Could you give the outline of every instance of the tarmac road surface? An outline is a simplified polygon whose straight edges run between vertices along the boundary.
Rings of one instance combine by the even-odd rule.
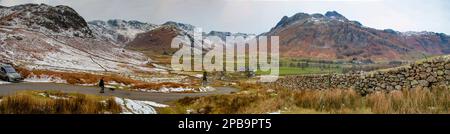
[[[24,82],[22,83],[14,83],[0,84],[0,96],[5,96],[14,94],[18,91],[29,90],[55,90],[67,93],[77,93],[98,95],[109,96],[114,96],[123,98],[127,98],[135,100],[140,100],[151,101],[161,103],[167,103],[165,102],[181,99],[185,97],[193,97],[213,95],[224,94],[229,94],[238,91],[238,89],[230,87],[213,87],[217,89],[211,92],[191,93],[157,93],[143,92],[133,91],[119,90],[111,91],[105,88],[105,93],[101,94],[99,93],[100,89],[99,87],[87,86],[81,86],[65,84],[47,83],[34,83]]]

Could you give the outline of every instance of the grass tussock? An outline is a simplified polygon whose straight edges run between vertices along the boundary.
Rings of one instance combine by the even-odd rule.
[[[162,110],[166,113],[186,113],[186,111],[192,111],[192,113],[223,114],[267,113],[277,111],[283,113],[365,113],[389,114],[398,113],[402,114],[425,113],[449,113],[450,101],[450,89],[446,87],[435,88],[430,90],[419,89],[388,92],[377,92],[366,96],[362,96],[355,91],[350,89],[316,90],[302,90],[296,91],[284,89],[268,89],[262,85],[250,84],[240,84],[246,89],[238,93],[229,95],[220,95],[204,97],[186,98],[174,102],[177,107],[172,107],[168,109]]]
[[[400,114],[421,113],[434,113],[432,114],[441,113],[449,113],[450,103],[450,89],[444,87],[441,87],[430,90],[420,89],[396,91],[388,93],[378,92],[370,95],[366,98],[367,102],[367,106],[371,108],[374,113],[396,113]]]
[[[24,92],[19,92],[14,95],[3,97],[1,98],[0,107],[0,113],[3,114],[93,114],[116,113],[120,113],[122,109],[120,105],[115,102],[114,98],[110,97],[103,97],[90,95],[78,94],[70,94],[54,91],[42,91],[38,92],[34,91],[28,91]]]

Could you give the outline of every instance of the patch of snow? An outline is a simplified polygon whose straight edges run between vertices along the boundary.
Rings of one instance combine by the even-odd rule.
[[[186,112],[186,114],[190,114],[194,113],[194,110],[190,109],[187,109]]]
[[[137,80],[138,80],[151,83],[161,83],[165,82],[180,83],[184,80],[183,79],[187,78],[187,76],[168,77],[161,77],[163,76],[155,77],[147,77],[143,76],[145,77],[135,76],[130,76],[130,78]]]
[[[105,88],[115,88],[115,86],[111,85],[105,85]]]
[[[402,35],[407,36],[420,36],[427,35],[431,35],[434,33],[432,32],[423,31],[419,32],[411,31],[406,31],[408,32],[403,32]]]
[[[144,101],[134,100],[122,98],[115,97],[115,101],[122,106],[122,114],[157,114],[156,109],[155,111],[154,107],[168,107],[168,105],[158,103],[150,101]]]
[[[217,90],[216,89],[212,87],[208,86],[204,87],[200,87],[199,89],[199,92],[209,92]]]
[[[312,17],[311,19],[310,17],[310,21],[317,22],[319,22],[323,19],[319,18]]]
[[[76,85],[83,86],[96,86],[96,84],[78,84]]]
[[[134,89],[137,91],[144,92],[161,93],[176,93],[193,92],[197,93],[200,92],[210,92],[216,90],[215,88],[211,87],[207,86],[209,87],[202,87],[195,89],[197,88],[180,87],[163,87],[157,90],[155,89]]]
[[[180,87],[176,88],[171,87],[167,88],[168,87],[163,87],[158,91],[161,92],[167,93],[174,92],[191,92],[196,90],[193,88],[184,88]]]
[[[67,81],[60,78],[46,75],[39,75],[41,76],[32,75],[32,76],[25,79],[24,80],[24,81],[29,82],[35,82],[37,83],[42,82],[46,83],[50,82],[57,83],[67,83]]]
[[[70,98],[56,96],[47,94],[45,93],[40,93],[37,95],[40,95],[44,97],[48,97],[52,99],[60,99],[67,100]]]
[[[270,114],[281,114],[281,110],[278,110],[278,111],[267,113]]]
[[[196,92],[198,91],[193,88],[184,88],[180,87],[176,88],[170,87],[163,87],[159,89],[135,89],[138,91],[144,92],[161,93],[175,93],[179,92],[177,93],[184,92]]]
[[[20,62],[28,66],[26,68],[35,69],[52,70],[54,69],[76,71],[106,71],[128,73],[132,74],[134,70],[138,71],[153,72],[166,72],[166,70],[148,67],[148,64],[151,64],[151,60],[143,54],[135,51],[128,50],[118,47],[113,44],[92,39],[72,38],[57,36],[48,36],[41,33],[18,29],[14,34],[8,34],[0,37],[4,41],[0,41],[0,57],[4,57],[5,61],[10,61],[15,63]],[[4,35],[1,31],[0,34]]]
[[[2,81],[0,79],[0,84],[10,84],[10,82]]]
[[[157,25],[136,21],[131,21],[119,20],[115,19],[117,20],[113,20],[103,21],[97,20],[88,22],[88,24],[93,33],[97,38],[105,40],[111,41],[118,44],[124,44],[128,42],[133,40],[139,33],[143,33],[149,31],[158,27]]]
[[[204,76],[201,74],[195,74],[194,77],[198,78],[202,78]]]

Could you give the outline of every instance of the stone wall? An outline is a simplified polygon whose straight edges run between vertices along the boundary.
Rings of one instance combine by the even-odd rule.
[[[388,90],[386,91],[417,88],[432,88],[436,86],[450,86],[450,55],[440,57],[422,61],[416,63],[401,67],[389,69],[370,72],[359,72],[343,74],[312,75],[294,76],[288,76],[277,81],[275,85],[289,89],[321,89],[339,88],[346,89],[350,88],[358,91],[363,94],[369,93],[375,91]]]

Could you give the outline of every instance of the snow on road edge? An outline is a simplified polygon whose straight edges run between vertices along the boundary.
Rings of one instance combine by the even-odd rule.
[[[58,77],[55,77],[46,75],[42,75],[38,76],[34,75],[30,77],[29,77],[23,80],[26,82],[44,83],[67,83],[67,81],[62,79]]]
[[[157,114],[157,111],[153,108],[156,107],[168,107],[168,105],[158,103],[150,101],[144,101],[134,100],[123,98],[121,98],[115,97],[115,101],[122,106],[122,114]]]
[[[135,91],[145,92],[158,93],[177,93],[192,92],[197,93],[204,92],[208,92],[215,91],[216,89],[212,87],[208,86],[207,87],[191,88],[187,87],[183,88],[184,87],[176,87],[178,88],[172,87],[161,87],[161,88],[157,90],[153,89],[135,89]]]
[[[10,84],[10,82],[8,82],[0,80],[0,84]]]

